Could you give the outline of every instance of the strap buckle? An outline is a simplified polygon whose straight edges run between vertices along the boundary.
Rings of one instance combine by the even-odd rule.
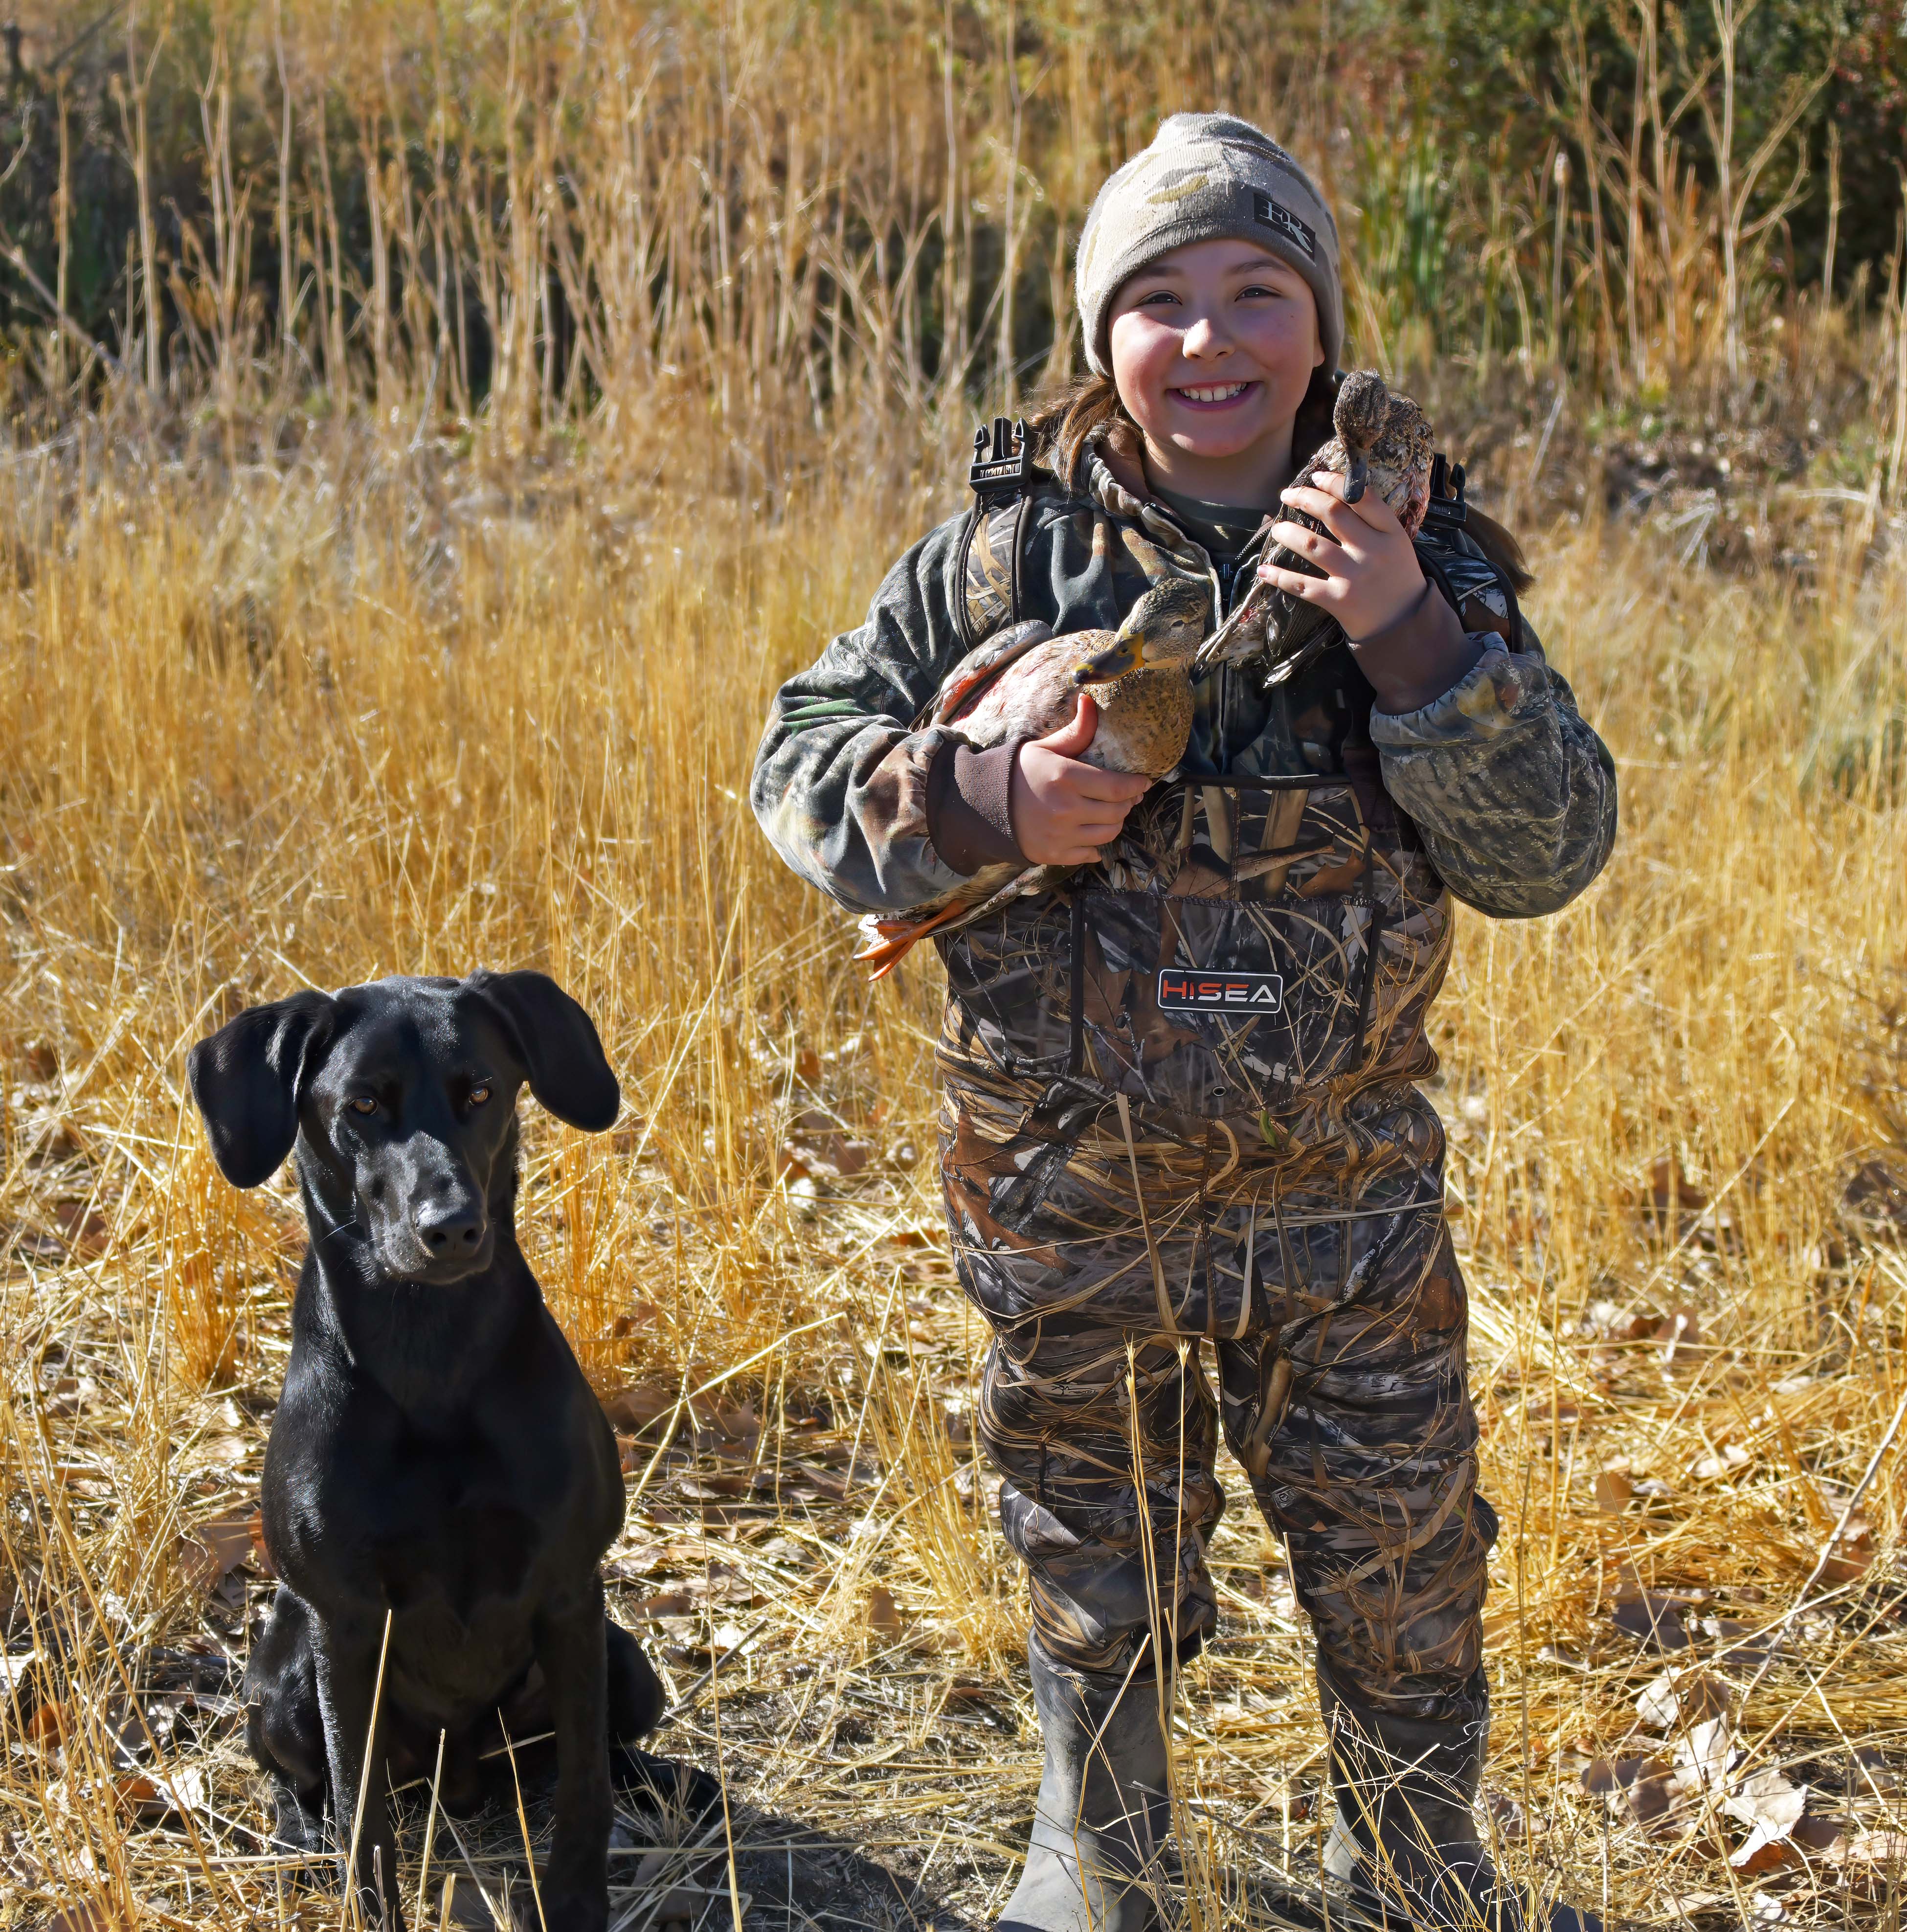
[[[995,416],[990,430],[983,424],[975,431],[973,459],[969,472],[970,485],[983,502],[1023,494],[1032,482],[1033,470],[1030,440],[1024,419]]]
[[[1468,521],[1468,511],[1465,496],[1465,472],[1462,465],[1451,466],[1441,452],[1433,457],[1429,485],[1429,500],[1424,520],[1426,524],[1445,529],[1462,528]]]

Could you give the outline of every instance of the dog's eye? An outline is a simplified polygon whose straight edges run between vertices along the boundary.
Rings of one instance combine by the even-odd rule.
[[[347,1103],[351,1111],[360,1115],[370,1115],[377,1112],[377,1103],[375,1100],[366,1096],[358,1096],[352,1098]]]
[[[472,1089],[469,1095],[469,1104],[473,1107],[481,1106],[490,1099],[492,1090],[487,1083],[478,1084]]]

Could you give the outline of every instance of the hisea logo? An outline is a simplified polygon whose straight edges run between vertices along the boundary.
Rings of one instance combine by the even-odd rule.
[[[1282,976],[1264,974],[1201,972],[1162,968],[1158,975],[1157,1004],[1164,1012],[1228,1012],[1247,1018],[1282,1011],[1283,985]]]

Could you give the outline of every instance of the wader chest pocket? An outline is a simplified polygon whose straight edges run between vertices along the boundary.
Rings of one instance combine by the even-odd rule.
[[[1350,780],[1343,775],[1187,781],[1144,800],[1121,848],[1144,850],[1145,889],[1133,889],[1117,862],[1072,894],[1068,935],[1068,1072],[1163,1109],[1207,1117],[1284,1111],[1300,1094],[1358,1065],[1369,1027],[1382,910],[1372,892],[1372,838]]]

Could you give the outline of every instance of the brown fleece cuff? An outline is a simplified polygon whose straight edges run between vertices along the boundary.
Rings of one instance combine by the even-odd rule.
[[[1010,787],[1018,741],[977,752],[952,740],[939,751],[929,771],[925,802],[929,839],[942,861],[954,872],[970,876],[984,866],[1009,862],[1024,866],[1026,862],[1013,834],[1010,813]]]

